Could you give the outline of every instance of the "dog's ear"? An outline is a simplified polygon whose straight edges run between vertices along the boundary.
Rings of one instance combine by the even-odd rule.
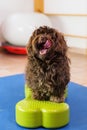
[[[64,38],[63,34],[58,32],[57,35],[56,44],[57,42],[56,51],[59,52],[61,54],[65,55],[67,51],[68,47],[67,48],[67,44]]]
[[[27,55],[28,53],[29,55],[32,51],[32,38],[33,40],[32,36],[31,36],[26,46]]]

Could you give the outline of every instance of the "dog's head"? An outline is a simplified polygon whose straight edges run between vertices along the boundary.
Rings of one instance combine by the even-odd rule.
[[[60,55],[65,55],[67,50],[67,46],[65,41],[64,38],[64,37],[61,33],[54,29],[46,26],[42,26],[44,27],[39,27],[39,28],[35,30],[30,38],[29,42],[27,46],[27,51],[29,55],[32,55],[42,60],[50,59],[52,57],[56,54],[57,56],[57,54]]]

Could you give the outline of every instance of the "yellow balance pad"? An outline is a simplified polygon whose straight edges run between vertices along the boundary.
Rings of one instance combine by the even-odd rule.
[[[49,128],[56,128],[64,126],[69,123],[69,105],[66,103],[56,103],[48,101],[43,101],[33,100],[32,97],[32,93],[30,89],[26,86],[25,87],[25,99],[20,101],[16,104],[16,120],[17,124],[19,124],[21,126],[29,128],[34,128],[42,126],[42,127]]]

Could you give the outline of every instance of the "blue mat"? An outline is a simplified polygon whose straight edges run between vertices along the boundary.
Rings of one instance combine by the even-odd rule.
[[[29,129],[28,129],[18,126],[15,121],[15,105],[16,103],[24,98],[24,86],[25,82],[24,75],[20,74],[22,75],[17,75],[6,77],[4,77],[0,78],[0,130],[31,130]],[[66,126],[62,128],[56,129],[57,130],[87,130],[87,88],[77,84],[70,82],[69,85],[68,90],[68,94],[67,103],[69,104],[70,108],[70,123]],[[34,130],[46,130],[43,128],[38,128]]]

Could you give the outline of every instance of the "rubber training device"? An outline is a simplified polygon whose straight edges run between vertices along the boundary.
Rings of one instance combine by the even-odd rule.
[[[17,124],[18,124],[23,127],[30,128],[36,128],[41,126],[47,128],[57,128],[62,127],[68,124],[69,122],[69,105],[66,103],[56,103],[48,101],[42,101],[34,100],[32,97],[32,91],[28,88],[30,87],[25,86],[25,99],[22,100],[17,103],[15,108],[16,120]],[[67,92],[66,90],[66,95],[64,96],[67,96]]]

